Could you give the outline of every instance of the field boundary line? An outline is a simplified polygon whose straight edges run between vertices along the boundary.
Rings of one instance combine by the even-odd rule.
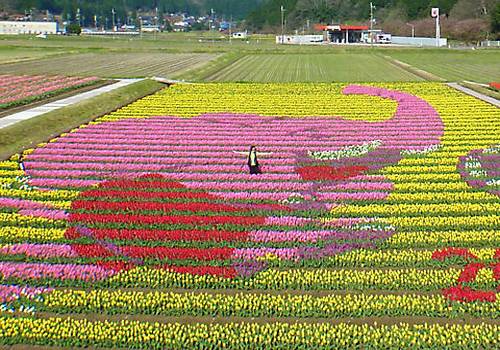
[[[440,81],[445,82],[446,80],[436,75],[415,67],[411,65],[393,58],[393,57],[388,56],[386,55],[381,56],[388,61],[395,66],[396,66],[403,69],[408,72],[421,78],[422,78],[427,81]]]
[[[121,322],[124,319],[131,321],[145,322],[152,323],[156,322],[165,324],[172,323],[195,324],[193,323],[216,324],[239,323],[256,323],[261,324],[276,323],[299,324],[320,324],[324,323],[337,325],[340,324],[356,324],[361,325],[368,324],[373,326],[378,325],[398,325],[402,323],[412,325],[417,325],[425,323],[430,324],[453,324],[458,325],[469,324],[483,324],[500,325],[500,320],[481,317],[476,317],[471,315],[456,317],[455,318],[435,316],[409,316],[405,315],[397,316],[390,315],[384,316],[368,316],[331,318],[301,316],[303,317],[289,316],[255,316],[195,315],[186,314],[179,316],[174,316],[158,314],[138,314],[116,313],[98,313],[94,312],[80,313],[75,312],[67,313],[59,313],[47,311],[38,311],[34,314],[38,317],[36,318],[47,319],[60,317],[80,320]],[[28,315],[18,312],[13,314],[17,317],[28,317]]]
[[[248,54],[240,54],[242,55],[237,55],[236,59],[232,60],[223,66],[222,65],[216,70],[210,73],[209,75],[205,76],[201,79],[199,80],[206,81],[213,81],[214,77],[217,78],[217,77],[220,73],[221,72],[234,66],[239,62],[250,55]]]
[[[28,120],[64,107],[67,107],[77,103],[100,95],[132,84],[140,81],[144,79],[120,79],[119,81],[111,85],[107,85],[65,98],[56,100],[39,106],[16,113],[8,115],[0,119],[0,129],[13,125],[21,121]]]
[[[459,91],[466,94],[491,104],[497,107],[500,107],[500,102],[499,100],[494,98],[475,91],[466,87],[462,86],[457,83],[447,83],[446,85]]]

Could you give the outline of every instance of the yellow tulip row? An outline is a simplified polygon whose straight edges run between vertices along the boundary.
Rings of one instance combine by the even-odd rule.
[[[497,229],[500,225],[500,215],[492,215],[454,216],[427,216],[423,215],[418,217],[399,217],[395,216],[388,218],[381,218],[380,221],[385,224],[392,225],[403,231],[413,230],[421,228],[432,228],[438,230],[449,228],[458,229],[456,228],[467,229]]]
[[[478,205],[487,205],[486,203],[480,204],[467,203],[468,201],[481,202],[490,201],[497,202],[498,200],[496,196],[483,192],[472,192],[468,191],[454,192],[439,192],[425,193],[421,192],[407,193],[402,193],[398,191],[390,194],[387,201],[394,203],[409,202],[439,202],[448,203],[453,202],[460,203],[464,206],[465,212],[475,211],[474,207]],[[446,208],[447,204],[440,204]],[[495,202],[490,204],[494,206]],[[425,207],[428,204],[424,204]],[[454,213],[452,211],[448,213]]]
[[[336,290],[349,289],[362,290],[371,289],[394,290],[435,290],[453,286],[462,270],[455,268],[443,269],[439,270],[433,269],[400,268],[396,269],[368,269],[364,270],[354,269],[305,269],[301,268],[285,270],[275,269],[270,269],[259,272],[249,279],[231,279],[209,275],[195,275],[183,274],[161,269],[153,269],[145,267],[138,267],[131,270],[123,271],[105,281],[107,285],[118,287],[129,287],[167,288],[171,287],[188,288],[232,288],[284,290],[288,289],[309,290]],[[480,286],[492,286],[495,282],[492,269],[482,270],[476,281]]]
[[[63,239],[65,230],[64,229],[50,228],[20,227],[12,226],[4,226],[0,228],[0,240],[7,242],[12,241],[16,242],[23,241],[44,241],[53,242],[58,241]]]
[[[5,161],[0,161],[0,169],[20,170],[19,169],[19,163],[18,165],[19,154],[15,154],[16,157],[12,156],[14,157],[14,159]]]
[[[41,319],[1,317],[0,322],[0,343],[7,344],[24,342],[44,345],[45,344],[65,346],[118,346],[128,348],[157,349],[271,349],[275,348],[288,349],[376,348],[393,349],[414,347],[458,349],[494,349],[500,346],[499,334],[500,326],[492,324],[465,325],[457,324],[453,325],[425,324],[410,325],[406,324],[373,326],[367,325],[319,323],[201,323],[188,324],[182,323],[153,323],[123,320],[119,322],[78,320],[70,318],[55,318]]]
[[[404,216],[424,215],[433,219],[438,219],[441,215],[443,219],[447,216],[451,217],[456,214],[458,220],[459,216],[468,215],[476,215],[478,219],[482,213],[491,223],[500,223],[500,216],[494,213],[500,213],[500,203],[459,203],[447,204],[443,203],[437,204],[426,204],[422,203],[414,204],[407,204],[403,203],[399,204],[394,203],[382,204],[361,204],[357,205],[353,204],[349,205],[335,207],[331,212],[334,216],[389,216],[401,219],[408,219]],[[394,194],[395,200],[405,198],[413,199],[416,203],[420,194],[408,195]],[[428,200],[432,199],[432,194],[429,194]],[[464,217],[467,219],[473,217]]]
[[[373,121],[383,120],[392,116],[396,110],[396,105],[395,101],[370,96],[342,95],[341,90],[347,84],[323,84],[311,88],[310,84],[285,85],[281,84],[206,84],[176,85],[149,97],[145,98],[100,119],[100,121],[120,119],[124,117],[142,117],[152,115],[194,116],[206,113],[218,113],[223,112],[289,116],[324,116],[341,115],[348,119],[367,119]]]
[[[394,183],[394,187],[395,191],[391,195],[407,192],[419,192],[420,194],[424,194],[424,191],[441,193],[452,192],[463,192],[471,188],[464,182],[460,181],[449,181],[447,182],[432,182],[428,183],[424,182],[402,182]]]
[[[454,174],[456,170],[456,165],[451,165],[431,164],[427,166],[409,165],[398,164],[394,166],[389,166],[384,168],[383,173],[388,175],[391,174],[401,175],[410,174],[421,174],[419,173],[427,174],[431,174],[436,173],[440,175],[448,173]]]
[[[385,243],[390,247],[438,246],[453,246],[457,245],[462,246],[488,245],[493,246],[498,245],[500,241],[500,230],[494,229],[492,230],[464,230],[442,231],[421,231],[397,233],[390,237]]]
[[[65,222],[61,220],[57,220],[40,217],[36,217],[32,216],[22,215],[15,213],[0,213],[0,221],[3,225],[7,225],[12,226],[20,225],[28,227],[34,226],[39,227],[65,227]]]
[[[500,318],[500,298],[493,303],[467,303],[451,302],[441,295],[426,295],[406,294],[402,295],[350,294],[331,294],[326,296],[281,294],[245,293],[228,294],[198,293],[194,292],[182,293],[156,291],[150,292],[96,289],[91,291],[73,290],[55,290],[40,296],[41,301],[34,303],[37,311],[76,312],[80,313],[99,312],[110,314],[118,313],[131,314],[140,313],[162,315],[180,315],[184,314],[197,316],[208,315],[226,316],[309,317],[356,317],[402,315],[445,317],[462,317],[467,314],[476,316]]]
[[[35,190],[29,191],[17,189],[0,189],[0,197],[10,197],[30,200],[41,201],[48,201],[56,203],[68,202],[73,200],[77,198],[80,192],[69,190],[47,191],[43,191]]]
[[[330,257],[327,260],[339,266],[354,266],[358,267],[381,266],[409,266],[416,265],[420,263],[428,263],[432,261],[432,255],[435,249],[428,250],[400,249],[379,250],[365,249],[359,249]],[[491,248],[486,248],[484,249],[470,249],[470,252],[482,260],[492,260],[497,249]]]

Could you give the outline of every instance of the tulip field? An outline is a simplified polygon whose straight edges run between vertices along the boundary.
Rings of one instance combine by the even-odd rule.
[[[500,349],[500,114],[499,109],[440,83],[294,83],[290,84],[226,83],[176,84],[0,162],[0,345],[87,347],[137,349],[402,349]],[[262,175],[248,174],[247,151],[255,144]]]
[[[90,77],[82,78],[78,77],[52,76],[39,75],[35,76],[21,75],[0,75],[0,110],[11,107],[25,104],[39,100],[68,91],[96,83],[100,80],[95,77]]]

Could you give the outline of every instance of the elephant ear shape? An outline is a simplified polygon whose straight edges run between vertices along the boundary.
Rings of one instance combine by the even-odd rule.
[[[495,145],[488,148],[470,151],[466,156],[460,157],[460,161],[458,165],[458,169],[463,179],[472,187],[483,190],[493,195],[500,196],[500,145]]]

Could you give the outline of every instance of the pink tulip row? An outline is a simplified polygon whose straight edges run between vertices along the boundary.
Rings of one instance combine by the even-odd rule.
[[[138,171],[147,173],[158,172],[167,172],[170,170],[179,170],[182,166],[182,170],[189,173],[198,172],[213,172],[222,173],[226,172],[235,173],[241,173],[243,169],[244,164],[240,165],[192,165],[178,166],[174,165],[148,164],[126,163],[120,164],[104,163],[84,163],[44,162],[26,162],[26,168],[30,170],[33,169],[53,169],[57,170],[62,169],[85,170],[92,169],[96,169],[104,171]],[[266,167],[266,172],[275,173],[295,173],[295,167],[291,166],[274,166],[272,167]]]
[[[47,80],[47,76],[40,75],[36,76],[23,75],[19,76],[15,75],[0,75],[0,88],[11,87],[9,86],[20,84],[35,83],[39,81],[46,80]],[[53,76],[50,78],[55,79],[62,79],[66,77],[61,76]]]
[[[25,209],[43,209],[48,208],[46,204],[28,200],[14,198],[4,197],[0,197],[0,207],[14,208]]]
[[[35,155],[41,154],[73,155],[120,156],[131,157],[135,156],[142,157],[164,157],[173,152],[179,152],[179,156],[203,156],[209,152],[213,152],[220,156],[227,155],[235,151],[247,152],[248,148],[241,145],[235,146],[229,146],[223,143],[207,146],[206,144],[192,145],[182,145],[179,142],[168,145],[159,145],[154,143],[141,145],[133,144],[108,144],[96,143],[92,144],[60,143],[51,143],[47,145],[42,149],[36,149]],[[347,146],[357,145],[362,143],[343,142],[345,143],[332,141],[336,143],[332,147],[327,147],[322,142],[315,145],[291,144],[275,146],[269,145],[259,145],[259,151],[264,152],[272,152],[282,157],[293,155],[298,152],[311,151],[337,150]],[[423,147],[422,142],[410,142],[410,143],[399,141],[399,146],[396,148],[421,150],[431,145],[426,143],[426,147]]]
[[[127,164],[132,163],[154,163],[162,165],[189,164],[205,164],[215,157],[218,159],[218,164],[223,165],[227,164],[232,165],[240,164],[246,160],[246,155],[224,154],[218,156],[210,156],[184,157],[169,156],[165,155],[162,157],[110,157],[72,156],[50,155],[42,155],[39,154],[26,157],[31,161],[71,163],[89,162],[96,163],[123,163]],[[276,165],[295,165],[297,161],[292,155],[281,155],[281,157],[271,157],[266,154],[259,158],[267,165],[273,166]],[[388,152],[385,156],[381,157],[374,155],[368,160],[372,163],[380,163],[385,161],[393,155]]]
[[[21,243],[19,244],[15,244],[5,245],[0,248],[0,254],[9,255],[24,255],[28,257],[45,258],[61,257],[68,258],[75,258],[79,255],[72,249],[71,245],[63,244],[37,244]]]
[[[59,264],[35,263],[0,262],[0,275],[2,275],[4,279],[14,278],[25,279],[43,279],[47,278],[63,280],[73,280],[94,281],[103,279],[111,276],[115,274],[114,270],[106,269],[96,265]]]
[[[74,77],[66,77],[56,76],[52,77],[46,76],[24,77],[17,78],[10,76],[0,76],[0,80],[2,83],[0,85],[0,104],[8,104],[53,92],[87,84],[99,80],[95,77],[82,78]]]
[[[257,248],[252,248],[234,249],[233,258],[247,260],[253,260],[271,255],[272,256],[285,260],[299,261],[305,259],[316,259],[337,254],[354,249],[365,248],[371,248],[374,246],[369,243],[339,243],[335,244],[330,244],[323,248],[315,247],[303,247],[281,248],[271,248],[267,247]]]
[[[255,242],[302,242],[300,243],[312,242],[312,243],[324,240],[371,240],[385,238],[391,235],[388,231],[356,231],[348,232],[344,231],[328,230],[299,231],[301,230],[282,231],[256,230],[249,233],[249,240]]]
[[[152,134],[148,135],[148,139],[153,140],[172,139],[177,140],[181,140],[194,135],[199,139],[201,135],[196,135],[197,131],[202,130],[207,133],[207,140],[217,140],[230,138],[236,134],[246,133],[245,131],[238,128],[221,132],[216,131],[209,128],[202,128],[191,131],[184,129],[178,132],[176,127],[171,125],[167,128],[163,128],[159,127],[159,130],[151,131]],[[401,129],[383,129],[375,130],[371,129],[359,130],[349,129],[344,131],[340,130],[335,130],[338,134],[342,138],[355,140],[369,138],[375,139],[381,136],[390,136],[402,134],[404,138],[411,140],[411,134],[417,139],[423,138],[420,132],[430,130],[428,125],[426,130],[417,129],[413,130],[404,130],[403,134]],[[281,131],[256,133],[250,137],[260,138],[262,141],[283,140],[291,141],[295,140],[302,141],[302,140],[309,141],[311,136],[328,139],[328,133],[322,132],[293,131],[285,129]],[[68,135],[68,140],[75,142],[82,142],[95,141],[99,139],[99,134],[107,129],[97,130],[91,133],[89,131],[76,135]],[[128,139],[133,140],[142,139],[144,135],[139,132],[125,129],[120,131],[116,129],[108,134],[106,139],[113,140],[121,140],[125,131],[128,135]],[[316,128],[319,126],[310,126]],[[84,130],[90,127],[82,129]]]
[[[77,80],[68,81],[62,82],[49,82],[45,83],[41,86],[33,85],[28,87],[24,86],[19,87],[6,91],[2,94],[0,94],[0,97],[4,99],[11,97],[22,96],[30,96],[36,94],[43,94],[49,92],[66,88],[83,84],[89,81],[88,79],[79,79]]]
[[[71,245],[65,244],[32,244],[22,243],[20,244],[13,244],[0,247],[0,254],[5,255],[22,255],[33,258],[76,258],[79,256],[77,252]],[[282,259],[289,260],[296,260],[307,257],[313,258],[321,256],[313,256],[325,248],[310,246],[299,246],[301,247],[281,248],[264,247],[256,248],[235,248],[231,256],[231,259],[253,260],[259,257],[264,257],[268,255],[273,255]],[[3,271],[7,271],[6,278],[10,277],[27,278],[38,278],[49,277],[53,273],[47,269],[48,264],[29,264],[34,273],[28,276],[24,269],[19,267],[22,264],[16,263],[10,263],[9,268],[0,264],[0,268],[3,266]],[[102,278],[99,270],[90,270],[88,265],[65,265],[73,269],[73,279],[84,279],[91,278],[98,279]],[[305,232],[295,231],[294,234],[287,235],[289,239],[293,237],[302,242],[313,242],[313,240],[329,238],[336,233],[326,231],[326,234],[314,233],[308,236]],[[340,251],[357,243],[330,243],[327,247],[330,249],[337,249]],[[367,243],[360,243],[362,245],[366,247]],[[381,237],[380,233],[377,238]],[[69,271],[67,267],[65,271]]]
[[[62,210],[40,209],[23,209],[18,211],[18,213],[22,215],[29,216],[40,217],[55,220],[63,220],[68,218],[68,214],[64,211]]]

